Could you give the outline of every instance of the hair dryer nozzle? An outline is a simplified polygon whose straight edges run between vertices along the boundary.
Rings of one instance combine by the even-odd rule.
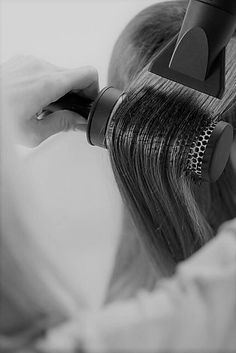
[[[182,26],[179,34],[172,40],[166,46],[154,59],[148,71],[184,85],[211,96],[219,98],[223,96],[225,85],[225,49],[234,32],[236,25],[236,1],[214,0],[190,0]]]
[[[171,59],[173,64],[172,56],[176,46],[178,36],[177,36],[169,42],[161,51],[153,61],[150,66],[149,71],[155,74],[181,84],[188,87],[206,94],[220,99],[223,95],[225,87],[225,52],[224,48],[217,58],[212,67],[209,75],[207,78],[203,78],[204,71],[207,70],[196,63],[196,70],[191,72],[189,66],[187,67],[185,66],[183,60],[181,63],[180,57],[178,61],[181,64],[177,65],[175,60],[175,66],[176,70],[170,67]],[[191,51],[186,55],[191,55]],[[184,74],[184,68],[186,72]],[[187,53],[185,51],[185,56]],[[199,75],[199,78],[196,76]]]

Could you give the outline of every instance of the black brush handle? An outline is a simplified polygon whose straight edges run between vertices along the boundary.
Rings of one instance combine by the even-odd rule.
[[[43,110],[49,113],[51,113],[60,110],[67,110],[72,111],[80,115],[87,120],[94,100],[90,98],[82,96],[79,93],[71,91],[56,101],[52,103]]]

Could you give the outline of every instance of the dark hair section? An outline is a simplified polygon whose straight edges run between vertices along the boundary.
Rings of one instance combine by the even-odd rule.
[[[189,150],[195,136],[205,129],[213,121],[226,120],[236,127],[236,118],[233,107],[236,97],[236,41],[233,37],[227,49],[226,90],[223,100],[218,100],[152,74],[148,70],[149,65],[160,48],[179,31],[186,9],[187,1],[172,1],[156,4],[142,11],[129,23],[120,36],[114,48],[109,69],[109,84],[127,92],[126,98],[114,115],[109,125],[107,136],[107,144],[114,174],[123,198],[132,216],[140,237],[157,269],[164,275],[172,274],[177,263],[187,258],[214,236],[220,224],[236,216],[236,189],[235,184],[236,176],[230,160],[217,183],[209,184],[207,183],[195,184],[186,169]]]

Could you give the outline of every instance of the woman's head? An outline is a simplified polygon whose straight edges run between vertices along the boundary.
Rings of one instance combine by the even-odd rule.
[[[126,88],[134,78],[157,53],[164,44],[179,32],[185,13],[188,1],[184,0],[172,1],[155,4],[143,10],[130,21],[119,37],[113,49],[109,67],[108,78],[109,83],[122,90]]]
[[[148,67],[162,45],[177,33],[181,26],[186,7],[187,1],[174,1],[154,5],[140,13],[128,24],[115,45],[109,68],[109,83],[127,92],[127,97],[114,115],[108,129],[107,142],[113,169],[122,194],[127,204],[142,238],[156,264],[165,274],[173,271],[175,264],[189,256],[213,236],[220,223],[236,215],[235,188],[233,191],[233,170],[229,161],[224,173],[217,183],[210,185],[204,184],[200,186],[194,184],[186,169],[189,150],[195,136],[210,124],[221,119],[228,120],[236,126],[234,115],[227,116],[227,110],[233,105],[236,95],[234,88],[236,80],[236,40],[232,39],[228,47],[227,58],[227,89],[223,101],[218,100],[149,73]]]

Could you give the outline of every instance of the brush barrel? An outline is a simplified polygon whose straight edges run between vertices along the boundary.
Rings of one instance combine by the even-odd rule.
[[[86,119],[87,120],[94,100],[88,97],[83,96],[82,97],[81,92],[71,91],[56,101],[52,103],[44,109],[45,112],[50,113],[61,110],[67,110],[72,111],[80,115]]]
[[[87,139],[88,143],[94,146],[103,147],[101,148],[106,148],[106,134],[108,125],[111,118],[122,102],[126,94],[117,89],[109,86],[104,88],[99,94],[94,102],[92,107],[88,118],[87,133]]]

